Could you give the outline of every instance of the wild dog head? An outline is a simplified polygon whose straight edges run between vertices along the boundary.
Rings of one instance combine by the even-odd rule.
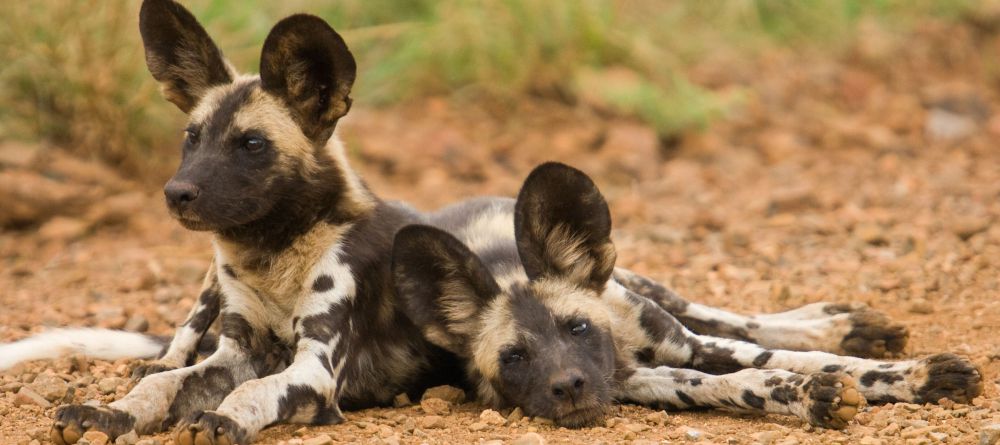
[[[615,253],[610,238],[611,223],[608,208],[598,190],[586,175],[565,165],[552,163],[540,166],[527,178],[516,203],[515,224],[517,256],[487,264],[458,240],[442,230],[426,226],[407,226],[395,237],[393,270],[397,291],[407,302],[409,313],[431,341],[469,360],[470,373],[482,399],[500,405],[519,406],[529,415],[547,417],[564,426],[577,427],[598,421],[612,401],[613,381],[616,368],[616,349],[610,330],[610,314],[599,299],[614,267]]]
[[[304,14],[289,16],[275,25],[263,44],[259,75],[239,76],[191,12],[171,0],[144,0],[140,14],[140,27],[148,67],[168,100],[189,115],[180,167],[163,189],[171,214],[189,229],[254,234],[259,226],[281,233],[288,221],[306,221],[330,217],[351,186],[340,151],[326,147],[338,121],[351,107],[350,91],[355,78],[356,64],[343,39],[321,18]]]

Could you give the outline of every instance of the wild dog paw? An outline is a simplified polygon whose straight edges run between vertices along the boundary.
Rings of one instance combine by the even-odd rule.
[[[208,411],[198,413],[187,420],[179,424],[175,432],[175,444],[180,445],[248,445],[250,441],[244,429],[234,421],[227,417],[217,413]]]
[[[177,369],[177,367],[158,361],[152,361],[148,362],[141,362],[137,364],[132,368],[131,377],[133,380],[137,381],[150,375],[172,370]]]
[[[853,379],[843,374],[827,373],[816,373],[809,376],[805,381],[802,387],[806,397],[804,403],[810,424],[824,428],[837,429],[842,429],[853,419],[865,402]]]
[[[68,445],[77,443],[84,433],[93,430],[105,433],[112,440],[134,429],[135,418],[126,412],[103,406],[99,407],[83,405],[67,405],[59,408],[56,413],[54,423],[50,431],[50,440],[57,445]]]
[[[909,335],[906,327],[893,322],[889,317],[862,304],[828,304],[823,310],[835,317],[845,317],[850,326],[849,330],[843,337],[840,343],[840,347],[845,354],[863,358],[880,358],[890,354],[900,353],[906,346]]]
[[[931,356],[919,361],[917,366],[913,369],[912,374],[916,384],[916,403],[937,403],[940,399],[945,398],[960,403],[968,403],[976,397],[982,394],[983,388],[982,372],[969,360],[954,354],[944,353]]]

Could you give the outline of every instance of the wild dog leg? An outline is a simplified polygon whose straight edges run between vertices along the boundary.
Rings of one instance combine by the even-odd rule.
[[[196,365],[153,374],[142,379],[125,397],[106,406],[98,407],[83,405],[64,406],[57,411],[56,420],[51,432],[51,440],[59,445],[76,443],[85,431],[98,430],[106,433],[112,439],[133,429],[142,434],[157,432],[195,412],[215,408],[238,384],[284,366],[281,358],[261,351],[274,351],[276,347],[271,339],[259,329],[252,328],[240,314],[226,312],[223,316],[223,327],[218,349],[210,356]]]
[[[183,324],[178,327],[169,345],[161,357],[155,360],[135,366],[132,372],[132,377],[138,379],[163,371],[180,368],[193,364],[196,358],[199,344],[210,327],[219,315],[222,297],[217,276],[216,264],[214,260],[206,273],[198,301],[191,310]]]
[[[908,338],[907,328],[893,322],[883,314],[858,303],[852,304],[816,303],[782,313],[746,316],[688,301],[655,281],[622,268],[615,268],[614,280],[631,291],[651,299],[673,315],[689,329],[699,334],[753,342],[766,347],[793,350],[816,350],[864,357],[877,358],[902,351]]]
[[[280,373],[243,383],[214,410],[196,413],[177,426],[174,439],[178,445],[210,444],[249,444],[260,430],[269,425],[281,422],[316,424],[332,424],[343,420],[337,401],[346,374],[344,370],[350,348],[350,334],[353,323],[350,319],[354,282],[345,268],[341,275],[320,275],[313,288],[316,292],[302,303],[295,315],[296,352],[292,364]],[[334,287],[333,282],[341,283]]]
[[[847,376],[829,373],[816,373],[808,376],[781,370],[747,369],[725,375],[712,375],[693,370],[664,367],[640,368],[624,382],[620,398],[645,405],[675,410],[700,407],[721,408],[735,411],[794,415],[814,425],[826,428],[843,428],[856,415],[864,400],[855,387],[854,381]]]
[[[860,391],[871,404],[900,401],[920,403],[934,403],[944,397],[964,404],[982,393],[982,374],[970,361],[952,354],[940,354],[919,360],[888,362],[836,355],[817,351],[808,352],[768,349],[756,344],[728,339],[698,335],[689,331],[676,319],[649,299],[628,292],[625,296],[628,303],[635,306],[639,323],[645,331],[651,346],[643,354],[644,361],[661,365],[693,368],[714,374],[724,374],[746,368],[782,369],[805,374],[820,372],[843,372],[858,380]]]

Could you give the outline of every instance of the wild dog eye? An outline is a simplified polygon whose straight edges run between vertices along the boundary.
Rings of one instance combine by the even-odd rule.
[[[586,321],[578,321],[571,325],[570,331],[572,335],[581,335],[589,330],[589,323]]]
[[[251,152],[256,152],[262,150],[266,145],[266,141],[260,137],[253,136],[246,138],[243,142],[243,147],[246,151]]]
[[[199,132],[197,127],[192,126],[184,130],[185,137],[185,141],[190,144],[196,144],[199,139]]]
[[[500,359],[502,364],[506,365],[510,365],[524,360],[526,355],[524,351],[518,350],[513,350],[502,353]]]

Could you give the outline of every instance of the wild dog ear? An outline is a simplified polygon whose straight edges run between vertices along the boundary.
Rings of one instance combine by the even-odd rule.
[[[461,242],[446,232],[430,226],[410,225],[400,230],[395,237],[391,266],[395,289],[399,297],[405,302],[408,314],[432,343],[460,355],[466,355],[472,339],[479,331],[478,316],[500,292],[499,287],[481,260]]]
[[[306,135],[315,142],[324,143],[332,134],[337,121],[349,111],[352,101],[349,96],[356,74],[355,60],[340,35],[323,20],[312,15],[298,14],[283,19],[274,26],[265,41],[262,52],[260,72],[263,88],[283,100],[293,111],[293,115]]]
[[[190,112],[210,87],[232,82],[235,74],[223,57],[221,52],[192,14],[182,6],[171,0],[144,0],[140,10],[140,32],[143,40],[147,65],[152,75],[160,84],[165,98],[186,113]]]
[[[612,274],[616,259],[615,248],[610,238],[611,226],[610,211],[601,193],[591,179],[581,171],[561,163],[549,162],[536,167],[526,180],[518,196],[515,211],[515,236],[520,257],[528,277],[533,280],[544,277],[567,279],[581,286],[601,291]]]

